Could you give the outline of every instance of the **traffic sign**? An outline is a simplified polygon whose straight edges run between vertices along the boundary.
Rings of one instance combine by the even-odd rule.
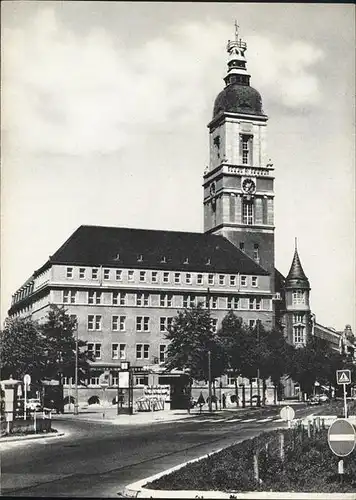
[[[336,371],[336,375],[337,383],[341,385],[342,384],[350,384],[351,382],[351,371],[348,369],[344,369],[346,370],[338,370]]]
[[[31,376],[29,374],[25,374],[23,378],[23,381],[26,386],[29,386],[31,383]]]
[[[290,406],[286,406],[282,408],[280,412],[280,417],[282,420],[286,420],[289,421],[294,419],[295,413],[294,409]]]
[[[350,422],[345,419],[340,418],[333,422],[329,429],[328,434],[328,443],[331,450],[334,454],[340,457],[345,457],[349,455],[354,450],[356,441],[356,435],[355,430],[353,426]]]

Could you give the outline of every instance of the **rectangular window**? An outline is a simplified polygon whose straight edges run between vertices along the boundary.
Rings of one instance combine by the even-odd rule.
[[[118,305],[119,303],[119,292],[113,292],[112,295],[112,304],[114,305]]]
[[[241,160],[243,165],[248,165],[252,163],[252,136],[250,135],[241,134],[240,136],[241,146]]]
[[[92,279],[98,279],[98,270],[97,268],[93,268],[92,271]]]
[[[163,307],[172,307],[173,294],[166,294],[166,293],[160,295],[160,306]]]
[[[147,293],[137,293],[136,296],[136,305],[139,306],[149,306],[149,301],[150,295]]]
[[[212,318],[211,320],[213,333],[214,332],[216,333],[217,332],[217,328],[218,320],[217,318]]]
[[[238,309],[239,305],[239,298],[237,297],[229,297],[228,300],[228,308],[231,309]]]
[[[102,292],[94,291],[89,291],[88,294],[88,303],[91,304],[101,304],[102,300]]]
[[[252,285],[252,287],[257,287],[258,285],[258,277],[254,276],[253,275],[251,279]]]
[[[113,343],[112,346],[112,359],[119,359],[119,344],[117,343]]]
[[[183,307],[185,308],[189,308],[194,307],[196,302],[196,298],[195,295],[184,295],[183,298]]]
[[[95,330],[99,331],[101,330],[102,316],[100,315],[88,315],[88,330],[94,331]]]
[[[304,323],[304,314],[293,314],[293,323]]]
[[[179,273],[174,273],[174,283],[176,284],[180,284],[181,282],[181,274]]]
[[[219,285],[225,285],[225,275],[219,275]]]
[[[214,283],[214,276],[213,274],[209,274],[208,277],[208,283],[209,285],[213,285]]]
[[[79,268],[79,278],[81,279],[85,279],[85,270],[86,272],[85,268]]]
[[[126,316],[121,316],[116,315],[112,316],[112,330],[115,331],[125,331],[125,326]]]
[[[72,304],[76,302],[76,292],[73,290],[65,290],[63,293],[63,302],[66,303],[70,303]]]
[[[104,269],[103,275],[103,279],[105,280],[109,280],[110,278],[110,270],[108,269]]]
[[[242,210],[242,223],[245,224],[253,224],[253,203],[244,201],[243,203]]]
[[[160,331],[163,332],[167,331],[171,327],[173,318],[171,317],[160,317]]]
[[[121,344],[115,343],[113,344],[112,345],[112,358],[114,359],[118,359],[122,360],[126,359],[126,344]],[[117,386],[117,381],[116,384]]]
[[[230,286],[236,286],[236,276],[231,275],[230,278]]]
[[[122,270],[116,270],[115,277],[116,275],[116,280],[118,281],[122,281]]]
[[[218,301],[217,297],[212,297],[211,300],[211,308],[213,309],[217,309],[217,301]]]
[[[192,280],[191,277],[191,273],[186,273],[185,278],[185,283],[187,284],[191,284]]]
[[[245,244],[244,242],[240,242],[239,245],[239,247],[241,251],[245,251]]]
[[[99,377],[98,377],[92,376],[94,377],[90,377],[89,381],[89,385],[98,386],[99,384]]]
[[[256,324],[256,320],[254,319],[249,319],[248,322],[248,324],[251,329],[254,328],[255,328]]]
[[[253,255],[254,260],[259,261],[259,246],[258,244],[254,244],[254,248]]]
[[[302,326],[296,326],[294,327],[293,328],[293,338],[294,344],[304,344],[305,340],[304,335],[304,327]]]
[[[135,385],[140,386],[144,385],[148,385],[148,377],[143,377],[137,376],[139,377],[135,377]]]
[[[87,346],[88,352],[92,354],[93,355],[95,359],[101,359],[101,343],[88,343]]]
[[[69,278],[73,278],[73,267],[67,267],[66,270],[66,277]]]
[[[256,298],[255,302],[256,308],[256,310],[260,310],[262,306],[262,302],[261,298]]]
[[[140,316],[136,317],[136,331],[141,332],[148,332],[149,330],[149,317],[145,317]]]
[[[293,305],[304,304],[305,302],[305,298],[304,291],[302,290],[293,290],[292,295],[292,301]]]
[[[156,271],[152,271],[151,275],[151,279],[152,283],[157,283],[158,281],[158,272]]]
[[[126,305],[126,293],[124,292],[120,292],[119,297],[120,301],[120,305]]]
[[[242,275],[240,278],[240,282],[241,286],[247,286],[247,276]]]
[[[169,283],[169,272],[163,272],[163,282],[165,283]]]
[[[129,282],[133,282],[134,280],[134,270],[129,270],[128,273],[128,280]]]
[[[159,362],[162,363],[165,361],[166,355],[166,345],[162,344],[160,344],[159,349]]]
[[[139,276],[139,281],[141,282],[145,282],[146,280],[146,271],[140,271]]]
[[[136,344],[136,359],[148,359],[149,357],[149,344]]]
[[[196,280],[198,285],[199,285],[203,284],[203,275],[201,274],[197,274],[197,276]]]
[[[249,309],[251,310],[255,308],[255,303],[254,299],[250,298],[249,301]]]

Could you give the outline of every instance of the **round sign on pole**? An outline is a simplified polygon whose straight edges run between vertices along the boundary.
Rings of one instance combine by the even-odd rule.
[[[340,457],[345,457],[349,455],[354,450],[356,441],[356,435],[355,430],[353,426],[350,422],[345,419],[340,418],[333,422],[329,429],[328,434],[328,443],[331,450],[334,454]]]
[[[280,417],[282,420],[286,420],[289,421],[294,419],[295,413],[294,409],[290,406],[286,406],[282,408],[280,412]]]
[[[31,383],[31,376],[29,374],[25,374],[27,375],[24,375],[23,380],[24,384],[27,386],[29,386]]]
[[[106,389],[110,384],[109,385],[110,380],[110,376],[109,372],[103,372],[99,377],[99,383],[102,389]]]

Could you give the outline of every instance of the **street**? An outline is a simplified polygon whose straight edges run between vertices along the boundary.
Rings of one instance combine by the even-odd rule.
[[[2,495],[13,496],[61,496],[118,497],[118,493],[129,483],[147,477],[184,462],[258,434],[263,431],[287,424],[280,421],[277,409],[267,409],[260,411],[248,409],[242,413],[224,411],[211,415],[206,414],[182,421],[159,423],[152,425],[125,426],[63,419],[54,420],[53,427],[67,434],[62,438],[48,438],[26,443],[6,445],[2,451]],[[302,417],[311,412],[309,408],[297,408],[297,417]]]

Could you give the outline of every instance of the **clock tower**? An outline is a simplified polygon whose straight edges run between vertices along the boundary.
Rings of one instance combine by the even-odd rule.
[[[266,128],[268,117],[263,113],[262,100],[259,92],[250,86],[250,76],[247,71],[245,53],[248,45],[239,37],[238,28],[235,22],[235,39],[227,44],[228,61],[224,87],[215,100],[212,120],[208,125],[210,141],[210,162],[204,174],[204,232],[211,234],[218,234],[227,238],[238,248],[270,272],[272,292],[274,285],[274,187],[273,166],[266,156]]]

